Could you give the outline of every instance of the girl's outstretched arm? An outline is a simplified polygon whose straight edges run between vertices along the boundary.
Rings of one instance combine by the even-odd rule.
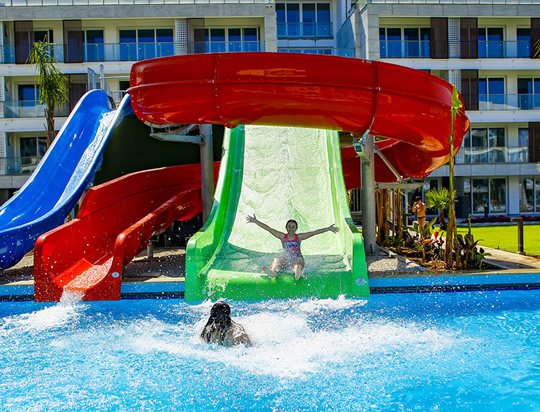
[[[254,223],[256,224],[263,229],[267,231],[277,238],[281,240],[285,237],[285,233],[279,231],[274,229],[262,222],[257,219],[255,215],[251,216],[247,215],[246,219],[248,223]]]
[[[298,234],[298,238],[301,240],[304,240],[316,235],[324,233],[328,231],[335,233],[336,233],[340,230],[335,225],[335,224],[330,225],[330,226],[312,231]]]

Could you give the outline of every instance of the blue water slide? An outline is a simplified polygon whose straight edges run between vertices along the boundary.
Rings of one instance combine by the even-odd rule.
[[[101,163],[103,150],[113,130],[121,121],[125,115],[132,113],[129,94],[124,98],[116,111],[112,109],[108,96],[101,90],[91,90],[84,95],[75,107],[37,168],[20,190],[0,208],[0,270],[13,266],[27,253],[33,249],[36,239],[42,234],[64,223],[66,217],[74,207],[80,198],[91,185]]]

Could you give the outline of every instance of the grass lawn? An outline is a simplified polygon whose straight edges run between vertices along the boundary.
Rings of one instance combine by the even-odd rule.
[[[513,252],[517,252],[518,235],[517,232],[517,225],[510,225],[508,226],[498,226],[472,227],[472,232],[476,240],[481,239],[478,245],[484,245],[488,247],[501,249]],[[533,255],[540,256],[540,225],[530,225],[524,224],[524,250],[527,255]],[[467,227],[458,227],[458,233],[467,234]]]

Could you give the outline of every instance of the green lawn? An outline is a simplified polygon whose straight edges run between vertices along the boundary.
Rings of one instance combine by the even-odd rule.
[[[476,240],[481,239],[478,245],[484,245],[488,247],[497,248],[513,252],[517,252],[518,235],[517,232],[517,225],[510,225],[508,226],[498,226],[472,227],[472,232]],[[530,225],[524,224],[524,250],[527,255],[533,255],[540,256],[540,225]],[[458,227],[458,233],[467,233],[467,227]]]

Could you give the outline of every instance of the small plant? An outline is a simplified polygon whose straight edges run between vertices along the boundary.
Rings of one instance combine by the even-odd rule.
[[[473,233],[472,235],[471,220],[471,216],[468,217],[468,232],[464,235],[458,234],[457,237],[458,242],[454,246],[454,254],[460,259],[456,259],[456,264],[459,265],[458,269],[469,270],[481,269],[485,256],[491,255],[482,248],[478,248],[478,244],[481,239],[475,240]]]

